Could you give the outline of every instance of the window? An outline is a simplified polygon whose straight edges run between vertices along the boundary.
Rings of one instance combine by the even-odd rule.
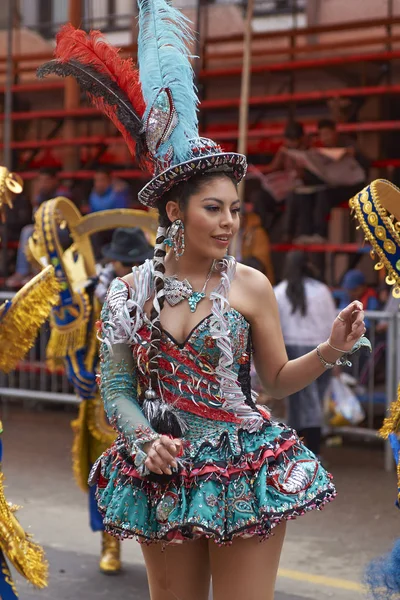
[[[82,27],[88,30],[92,28],[99,29],[106,32],[131,30],[132,25],[132,17],[136,0],[82,0]],[[68,21],[68,0],[20,0],[21,12],[23,25],[36,31],[45,38],[53,38],[61,25]]]

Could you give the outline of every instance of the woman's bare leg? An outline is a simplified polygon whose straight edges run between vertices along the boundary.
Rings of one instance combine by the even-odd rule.
[[[162,543],[155,543],[148,546],[142,544],[142,550],[145,560],[150,591],[151,600],[208,600],[210,584],[210,571],[208,551],[208,541],[204,538],[198,540],[185,542],[177,545],[167,546],[162,551]]]
[[[209,541],[209,550],[213,590],[213,600],[273,600],[276,577],[287,523],[283,523],[274,528],[274,535],[266,541],[260,542],[256,536],[247,539],[235,538],[231,546],[219,547],[213,542]]]

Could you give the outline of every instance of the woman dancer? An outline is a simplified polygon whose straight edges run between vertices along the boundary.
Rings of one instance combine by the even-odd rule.
[[[153,259],[111,285],[99,325],[101,348],[101,390],[107,414],[119,434],[118,439],[95,463],[89,480],[97,485],[97,499],[107,530],[117,536],[138,538],[143,548],[152,600],[180,599],[207,600],[212,574],[214,600],[247,598],[271,600],[287,520],[314,508],[320,508],[335,496],[334,484],[312,453],[304,447],[292,429],[271,421],[265,409],[256,406],[250,383],[250,360],[252,352],[264,387],[276,397],[285,397],[308,385],[354,346],[364,331],[362,304],[353,302],[334,322],[330,338],[304,357],[288,362],[280,327],[278,310],[270,283],[262,274],[226,256],[227,249],[240,224],[237,186],[247,170],[245,156],[225,152],[211,140],[199,137],[196,113],[196,100],[187,48],[189,33],[184,17],[163,0],[152,2],[139,2],[139,50],[140,82],[131,64],[122,66],[94,32],[90,36],[69,27],[59,35],[55,61],[42,67],[41,73],[73,74],[98,106],[111,116],[143,163],[153,169],[154,177],[138,195],[142,204],[159,208],[160,222]]]

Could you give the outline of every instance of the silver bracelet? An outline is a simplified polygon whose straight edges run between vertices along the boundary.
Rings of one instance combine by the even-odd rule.
[[[335,363],[331,363],[325,360],[321,353],[320,349],[320,345],[318,345],[316,349],[316,352],[319,359],[325,370],[326,369],[331,369],[335,367]]]
[[[342,355],[346,354],[349,352],[346,350],[344,350],[337,348],[331,344],[329,340],[327,340],[327,343],[330,348],[338,352],[342,353]]]

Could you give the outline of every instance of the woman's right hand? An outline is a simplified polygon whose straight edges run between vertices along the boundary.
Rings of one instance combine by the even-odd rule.
[[[182,441],[179,439],[170,439],[167,435],[162,435],[154,441],[144,445],[143,448],[147,455],[145,462],[145,466],[152,472],[160,475],[164,474],[168,475],[172,475],[171,467],[173,468],[177,468],[176,458],[180,452],[182,447]]]

